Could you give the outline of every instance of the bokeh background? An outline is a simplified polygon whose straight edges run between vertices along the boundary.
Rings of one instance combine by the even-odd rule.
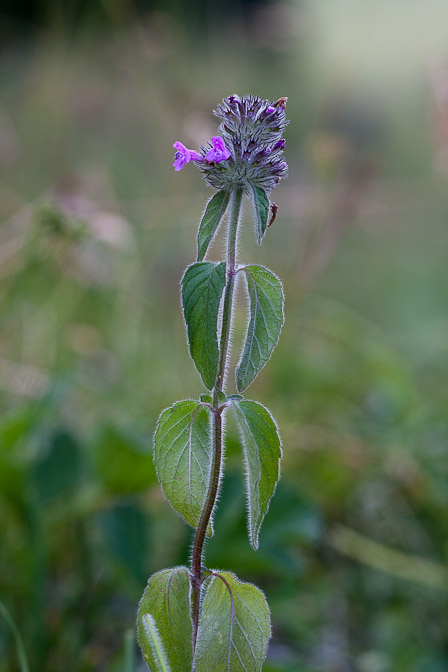
[[[247,540],[241,456],[235,429],[229,422],[225,481],[207,558],[209,566],[231,570],[262,587],[272,608],[273,636],[264,672],[446,672],[448,668],[447,560],[448,466],[448,317],[448,7],[445,0],[345,0],[233,1],[11,0],[1,6],[0,98],[0,598],[20,630],[33,672],[132,672],[143,669],[132,642],[137,603],[151,572],[188,561],[192,533],[164,502],[153,469],[151,439],[158,413],[172,402],[204,392],[187,352],[179,301],[179,280],[186,265],[195,259],[195,230],[209,193],[193,164],[177,175],[172,168],[173,140],[195,148],[216,132],[213,107],[229,93],[252,93],[272,99],[288,95],[287,157],[291,176],[274,192],[280,214],[259,249],[247,216],[240,258],[264,263],[283,279],[287,298],[285,328],[273,358],[250,389],[250,396],[266,404],[276,415],[284,442],[283,476],[262,531],[259,552],[252,551]],[[0,624],[0,672],[18,672],[15,642],[4,619]],[[241,295],[235,326],[235,352],[239,351],[246,315]],[[223,247],[219,238],[210,254],[218,259]]]

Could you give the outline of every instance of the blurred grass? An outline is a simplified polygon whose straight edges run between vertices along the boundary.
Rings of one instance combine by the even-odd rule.
[[[0,613],[8,625],[14,637],[16,646],[17,657],[21,672],[29,672],[29,668],[26,654],[22,638],[21,637],[20,632],[17,627],[9,612],[3,603],[0,602]]]
[[[240,258],[265,263],[283,278],[287,298],[287,319],[279,347],[249,394],[273,410],[283,434],[283,476],[262,531],[260,550],[253,553],[246,538],[243,478],[236,430],[229,421],[227,466],[214,537],[208,544],[208,563],[260,584],[272,605],[274,634],[265,672],[436,672],[448,669],[446,593],[433,585],[437,572],[446,573],[447,449],[447,178],[436,159],[444,136],[428,72],[431,63],[446,56],[443,43],[446,9],[439,3],[361,3],[294,3],[252,8],[248,23],[234,13],[197,35],[187,34],[172,14],[157,12],[101,35],[85,30],[73,35],[47,30],[10,42],[1,57],[0,166],[0,374],[0,596],[21,629],[32,669],[44,672],[124,670],[123,636],[134,625],[136,606],[148,575],[165,566],[188,562],[191,534],[164,502],[154,475],[150,441],[159,411],[176,400],[203,392],[187,352],[179,301],[179,279],[194,257],[196,225],[209,192],[193,169],[172,173],[172,141],[180,139],[193,148],[212,135],[216,126],[210,111],[225,94],[250,91],[273,99],[288,94],[287,156],[292,175],[274,194],[281,210],[261,249],[255,245],[247,216]],[[0,672],[17,672],[13,640],[0,624]],[[241,296],[235,324],[235,350],[243,333],[246,315]],[[396,571],[396,557],[413,568],[412,580]],[[222,240],[216,241],[211,256],[221,254]]]

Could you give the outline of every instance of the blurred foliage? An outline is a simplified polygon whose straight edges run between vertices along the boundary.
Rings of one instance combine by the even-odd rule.
[[[113,21],[108,34],[83,33],[68,37],[56,20],[28,40],[10,40],[0,59],[0,219],[0,597],[20,629],[32,669],[41,672],[132,672],[133,652],[129,635],[147,576],[160,568],[188,562],[192,534],[164,502],[153,469],[151,439],[158,413],[177,399],[196,397],[203,391],[187,351],[179,301],[179,277],[195,255],[195,229],[208,193],[192,166],[176,176],[171,169],[173,140],[197,147],[215,132],[211,110],[224,94],[249,91],[268,97],[289,96],[288,158],[292,175],[274,194],[281,210],[262,247],[256,248],[250,228],[243,235],[241,258],[263,262],[285,281],[287,320],[270,367],[258,377],[252,394],[276,414],[284,441],[283,475],[262,530],[259,552],[251,550],[246,533],[243,473],[236,428],[228,421],[226,475],[206,560],[210,566],[231,570],[262,587],[272,608],[273,638],[264,672],[442,672],[448,669],[447,559],[446,520],[448,501],[447,336],[446,298],[448,281],[446,167],[448,106],[444,97],[447,12],[441,2],[343,0],[339,3],[247,4],[244,16],[234,11],[216,25],[208,13],[201,39],[182,26],[174,9],[130,14],[128,22]],[[0,672],[18,672],[14,640],[5,622],[0,622]],[[242,291],[235,317],[234,343],[238,351],[246,319]],[[428,73],[428,56],[440,60],[433,76]]]

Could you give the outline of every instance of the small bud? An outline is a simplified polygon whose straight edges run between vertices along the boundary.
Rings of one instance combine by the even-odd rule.
[[[286,144],[286,142],[283,138],[276,142],[276,143],[273,148],[274,151],[278,149],[282,149],[283,150]]]

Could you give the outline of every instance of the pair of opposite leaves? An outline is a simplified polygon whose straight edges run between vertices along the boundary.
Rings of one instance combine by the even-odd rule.
[[[266,654],[271,631],[269,610],[263,593],[252,584],[240,582],[231,572],[210,572],[205,581],[200,621],[195,650],[193,654],[193,633],[191,617],[190,588],[190,574],[185,566],[160,571],[152,576],[139,605],[138,620],[138,638],[145,661],[152,672],[191,672],[193,668],[198,672],[229,672],[242,669],[248,672],[260,672]]]
[[[196,527],[200,518],[208,490],[213,458],[211,410],[209,404],[195,400],[185,400],[176,403],[161,413],[156,430],[154,455],[158,477],[165,495],[169,502],[188,524]],[[256,402],[239,398],[229,398],[229,404],[234,412],[241,434],[246,466],[246,483],[248,499],[248,524],[250,543],[257,549],[260,528],[266,514],[278,480],[281,451],[280,437],[273,417],[264,406]],[[210,521],[207,533],[211,537],[213,529]]]
[[[219,362],[219,351],[217,337],[218,320],[222,296],[226,283],[226,262],[202,262],[208,248],[213,239],[229,203],[230,193],[225,191],[219,191],[212,198],[207,206],[199,227],[198,236],[198,261],[187,268],[182,280],[182,305],[187,328],[190,353],[206,387],[211,390],[216,384]],[[268,360],[278,340],[284,319],[284,297],[281,283],[277,276],[263,266],[255,265],[241,266],[237,272],[244,272],[250,305],[250,317],[242,354],[236,372],[237,389],[240,392],[247,388]],[[260,244],[266,228],[269,209],[269,200],[264,190],[258,187],[251,187],[257,238]]]

